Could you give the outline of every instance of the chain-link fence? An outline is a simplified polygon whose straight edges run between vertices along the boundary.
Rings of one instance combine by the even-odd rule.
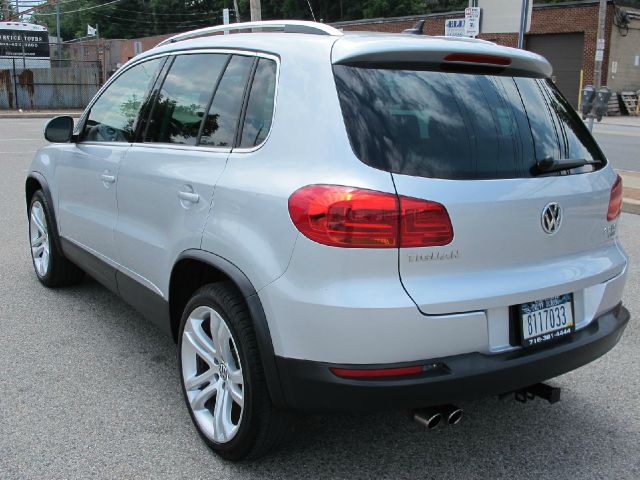
[[[102,40],[96,38],[82,39],[64,43],[41,41],[29,32],[10,36],[0,31],[0,110],[17,109],[29,110],[56,109],[81,109],[85,107],[103,82],[104,49]]]

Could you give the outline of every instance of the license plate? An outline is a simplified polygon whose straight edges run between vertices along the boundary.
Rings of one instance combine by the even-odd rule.
[[[560,338],[571,333],[574,329],[573,308],[573,298],[571,293],[524,304],[520,305],[520,310],[522,330],[522,344],[525,346],[533,346]]]

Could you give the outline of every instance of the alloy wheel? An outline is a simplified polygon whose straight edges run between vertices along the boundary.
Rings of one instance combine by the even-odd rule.
[[[50,249],[50,240],[43,206],[39,201],[35,201],[32,205],[30,215],[30,239],[32,256],[35,269],[37,273],[40,277],[45,277],[49,269]]]
[[[194,417],[203,434],[212,441],[222,444],[231,441],[237,433],[242,419],[244,408],[244,385],[242,369],[235,340],[226,322],[212,307],[200,306],[193,310],[186,321],[181,342],[182,377],[187,398]]]

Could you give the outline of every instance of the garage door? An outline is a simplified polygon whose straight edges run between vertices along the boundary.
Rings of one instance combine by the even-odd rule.
[[[559,89],[575,108],[577,108],[579,92],[580,72],[582,65],[584,38],[583,33],[570,33],[566,34],[528,35],[526,39],[526,49],[544,56],[551,63],[556,84]]]

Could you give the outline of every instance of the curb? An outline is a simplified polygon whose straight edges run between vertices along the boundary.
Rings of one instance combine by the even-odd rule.
[[[10,113],[4,114],[0,113],[0,119],[47,119],[52,118],[56,116],[64,116],[62,115],[70,116],[74,118],[79,118],[83,112],[59,112],[41,113],[35,112],[33,113]]]
[[[627,198],[623,198],[623,203],[622,210],[623,212],[633,214],[640,215],[640,201],[632,199]]]

